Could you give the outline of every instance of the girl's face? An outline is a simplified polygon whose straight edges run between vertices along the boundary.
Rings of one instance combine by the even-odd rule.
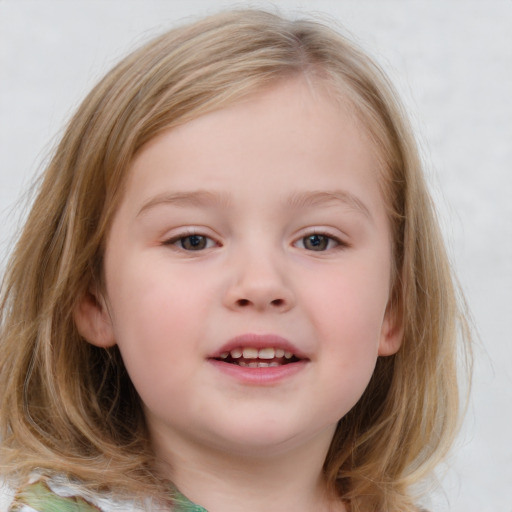
[[[343,109],[319,86],[313,89],[301,80],[290,80],[238,104],[204,116],[162,134],[150,141],[133,160],[124,197],[109,232],[105,258],[106,298],[97,302],[95,314],[85,312],[86,338],[99,346],[118,345],[130,376],[142,400],[150,431],[158,449],[172,451],[179,446],[213,449],[240,455],[263,456],[317,443],[326,450],[338,421],[350,410],[365,390],[379,355],[388,355],[398,350],[400,335],[387,308],[390,288],[391,242],[388,218],[378,182],[379,164],[373,147],[347,107]]]

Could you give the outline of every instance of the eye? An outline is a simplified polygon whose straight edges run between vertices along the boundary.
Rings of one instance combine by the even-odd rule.
[[[312,251],[325,251],[329,249],[332,249],[340,245],[340,241],[334,237],[324,234],[319,234],[316,233],[303,237],[296,242],[296,245],[301,248]]]
[[[177,238],[174,238],[166,242],[165,241],[165,245],[173,245],[177,247],[186,251],[199,251],[213,247],[216,245],[216,242],[212,239],[206,236],[198,234],[192,234],[185,236],[181,236]]]

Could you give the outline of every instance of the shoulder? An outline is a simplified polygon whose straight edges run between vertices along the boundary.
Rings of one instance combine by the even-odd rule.
[[[6,493],[5,505],[1,500],[0,512],[142,512],[149,509],[145,507],[141,508],[134,503],[128,500],[121,502],[104,495],[95,495],[84,490],[76,483],[64,478],[55,478],[50,480],[38,480],[14,492]],[[154,510],[153,506],[148,510]]]
[[[7,485],[0,481],[0,512],[8,512],[10,506],[14,498],[15,492]]]
[[[69,495],[65,492],[61,494],[52,488],[48,483],[41,481],[37,481],[22,488],[16,492],[7,512],[102,512],[100,508],[89,502],[80,496],[74,495]]]

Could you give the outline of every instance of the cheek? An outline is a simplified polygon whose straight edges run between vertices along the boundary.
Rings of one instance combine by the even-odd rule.
[[[139,268],[131,264],[110,273],[111,279],[107,284],[110,290],[109,299],[116,341],[128,371],[138,391],[149,382],[178,378],[184,361],[190,360],[190,352],[198,350],[198,344],[201,338],[200,328],[197,319],[205,314],[205,289],[175,274],[171,276],[168,270],[164,273],[156,263]],[[203,290],[201,294],[196,290]]]
[[[124,260],[114,271],[110,272],[110,278],[107,283],[107,290],[114,318],[115,328],[120,334],[120,339],[137,331],[157,334],[160,329],[165,329],[168,334],[175,332],[181,328],[186,326],[188,322],[180,321],[184,315],[193,317],[198,315],[202,307],[201,297],[205,298],[205,283],[200,281],[200,277],[193,274],[176,271],[172,266],[168,264],[165,257],[152,258],[154,259],[143,258],[139,261]]]
[[[375,265],[354,264],[345,272],[339,269],[330,275],[315,281],[316,285],[310,287],[307,299],[312,322],[321,339],[323,339],[322,350],[329,366],[333,373],[338,372],[343,373],[348,386],[351,380],[356,387],[368,381],[373,371],[378,354],[386,308],[388,300],[389,272],[386,265],[376,263]]]
[[[371,334],[380,333],[389,296],[389,266],[381,265],[352,265],[346,269],[336,270],[320,279],[314,279],[315,285],[310,287],[309,301],[322,319],[317,327],[321,329],[323,324],[329,327],[329,331],[338,332],[340,335],[359,338],[372,338]]]
[[[350,280],[344,280],[330,296],[330,301],[324,302],[317,317],[319,334],[323,339],[320,356],[323,362],[324,386],[328,414],[332,414],[333,421],[339,420],[358,402],[368,385],[376,365],[383,318],[385,307],[385,300],[375,300],[371,293],[361,293],[361,288],[350,286]]]

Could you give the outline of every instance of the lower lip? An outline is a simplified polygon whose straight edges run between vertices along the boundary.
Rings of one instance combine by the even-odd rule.
[[[259,367],[255,368],[239,366],[239,365],[228,363],[214,359],[210,359],[209,362],[220,371],[227,375],[236,379],[240,382],[245,384],[262,385],[266,385],[278,383],[291,377],[304,370],[307,364],[305,360],[274,367]]]

